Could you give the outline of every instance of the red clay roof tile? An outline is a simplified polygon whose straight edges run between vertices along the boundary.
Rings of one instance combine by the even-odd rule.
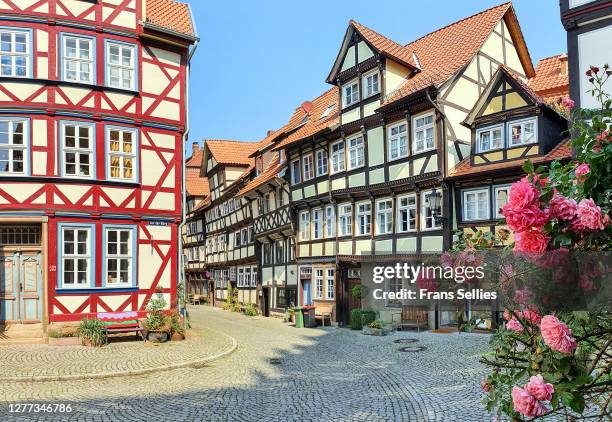
[[[528,85],[546,101],[554,101],[569,95],[569,81],[567,69],[567,54],[561,54],[555,56],[544,58],[539,61],[536,68],[536,76],[528,80]]]
[[[353,20],[350,20],[349,24],[353,26],[362,37],[366,39],[373,47],[385,55],[390,57],[402,64],[410,66],[414,68],[418,68],[418,66],[413,59],[412,52],[400,44],[359,23]]]
[[[206,140],[205,142],[206,146],[217,162],[218,163],[224,165],[234,165],[247,167],[253,165],[253,160],[250,156],[254,151],[258,149],[262,142],[237,141],[233,140]]]
[[[190,10],[187,4],[172,0],[146,0],[146,22],[186,35],[195,36],[194,26],[192,19]]]
[[[273,158],[267,168],[259,175],[255,178],[250,181],[239,191],[238,195],[243,195],[261,186],[267,182],[275,178],[278,174],[284,167],[286,163],[281,163],[279,158],[279,154],[276,152]]]

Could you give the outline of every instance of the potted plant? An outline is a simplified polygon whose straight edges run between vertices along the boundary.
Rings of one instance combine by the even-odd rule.
[[[78,334],[80,338],[83,345],[96,347],[100,347],[106,343],[106,332],[105,327],[103,322],[97,319],[89,319],[85,318],[81,323],[78,329]]]
[[[170,319],[166,317],[164,311],[167,306],[167,303],[163,296],[162,292],[158,292],[157,297],[150,300],[146,308],[148,312],[148,315],[144,322],[144,327],[146,331],[146,335],[148,340],[154,343],[162,343],[169,340],[172,328]]]
[[[77,329],[70,327],[60,328],[48,331],[48,346],[75,346],[81,344],[81,340],[79,337]]]
[[[384,323],[380,321],[374,321],[364,326],[363,333],[367,335],[379,336],[383,336],[387,334],[387,331],[384,326]]]
[[[171,341],[180,341],[185,339],[185,330],[184,325],[180,316],[177,310],[173,309],[166,318],[170,320],[171,336]]]

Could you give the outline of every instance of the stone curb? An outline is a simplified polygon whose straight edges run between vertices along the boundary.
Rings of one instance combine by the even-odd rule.
[[[227,334],[216,331],[207,327],[209,329],[227,338],[231,341],[230,347],[223,351],[214,355],[205,358],[189,361],[179,362],[159,367],[122,371],[102,373],[82,374],[50,376],[40,376],[8,377],[0,377],[0,382],[39,382],[62,381],[80,380],[99,379],[142,375],[159,372],[189,367],[196,367],[218,360],[231,354],[237,349],[238,344],[235,338]]]

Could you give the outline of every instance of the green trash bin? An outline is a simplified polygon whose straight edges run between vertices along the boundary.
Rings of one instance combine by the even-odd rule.
[[[301,307],[294,307],[295,323],[295,327],[298,328],[304,328],[304,319]]]

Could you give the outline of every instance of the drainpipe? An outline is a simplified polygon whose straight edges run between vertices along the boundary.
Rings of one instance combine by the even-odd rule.
[[[182,175],[181,180],[181,221],[178,227],[178,253],[179,257],[178,262],[179,267],[177,271],[177,277],[183,289],[183,298],[178,304],[180,312],[184,317],[186,314],[186,305],[185,307],[186,290],[185,257],[183,251],[183,229],[186,223],[186,146],[190,130],[189,119],[189,84],[191,60],[199,44],[199,39],[196,38],[194,45],[189,54],[186,70],[185,95],[185,129],[182,141],[183,150],[181,164]]]

